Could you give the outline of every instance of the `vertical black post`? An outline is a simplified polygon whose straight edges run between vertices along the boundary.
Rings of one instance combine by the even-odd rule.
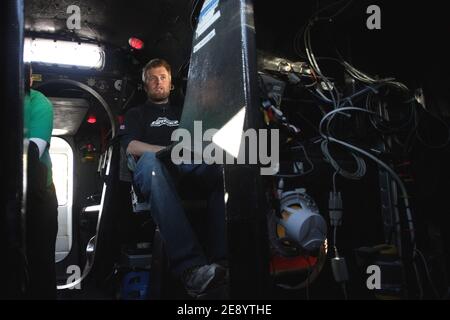
[[[255,165],[225,165],[225,190],[228,198],[226,203],[228,244],[230,271],[230,299],[261,299],[268,298],[269,274],[269,252],[266,217],[267,207],[262,184],[262,178],[259,167]],[[254,18],[252,0],[234,1],[239,7],[242,38],[243,78],[246,115],[244,130],[252,128],[257,130],[261,117],[258,101],[257,73]],[[249,145],[246,145],[246,154],[248,154]]]
[[[255,36],[253,4],[251,0],[205,0],[199,14],[199,22],[194,33],[184,108],[181,121],[182,126],[195,135],[195,121],[202,120],[204,125],[203,129],[219,129],[215,137],[220,137],[218,145],[235,156],[235,150],[229,146],[237,146],[241,141],[241,130],[258,129],[258,119],[262,119],[258,103]],[[263,298],[267,296],[267,286],[269,282],[269,255],[266,219],[267,206],[264,205],[264,195],[259,167],[255,164],[233,164],[231,160],[224,168],[228,247],[228,254],[230,269],[230,298],[235,299]],[[245,155],[249,155],[249,146],[247,141]],[[207,147],[209,143],[203,140],[203,148]],[[257,146],[251,145],[252,151]]]
[[[2,159],[0,180],[4,187],[0,195],[0,251],[2,255],[2,262],[0,266],[0,298],[17,298],[21,296],[22,271],[21,266],[23,247],[21,232],[22,186],[23,120],[23,24],[23,0],[5,0],[0,2],[0,22],[3,36],[1,52],[2,56],[0,60],[2,64],[0,74],[2,86],[0,93],[0,113],[3,119],[1,127],[2,147]]]

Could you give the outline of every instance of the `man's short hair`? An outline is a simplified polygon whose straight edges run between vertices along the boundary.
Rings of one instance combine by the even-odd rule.
[[[171,73],[171,67],[169,63],[165,60],[163,59],[157,58],[149,61],[145,66],[142,71],[142,80],[145,84],[147,79],[147,71],[152,68],[164,67],[168,72],[170,75]]]

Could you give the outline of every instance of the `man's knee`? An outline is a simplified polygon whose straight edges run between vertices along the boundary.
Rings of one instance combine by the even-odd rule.
[[[161,183],[161,179],[166,179],[169,174],[165,165],[161,160],[157,158],[155,153],[151,152],[145,152],[140,158],[137,165],[134,175],[135,180],[138,184],[146,184],[149,189],[152,183]]]
[[[149,167],[153,168],[154,164],[155,164],[156,158],[155,153],[151,152],[145,152],[145,153],[141,155],[137,163],[137,169],[141,169]]]
[[[152,172],[153,171],[159,172],[164,165],[156,156],[157,155],[153,152],[145,152],[139,159],[136,167],[135,174],[142,174],[140,173],[148,174]]]

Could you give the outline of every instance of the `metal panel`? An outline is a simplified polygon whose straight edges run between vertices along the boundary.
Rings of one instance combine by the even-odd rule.
[[[1,161],[1,180],[3,184],[0,201],[0,250],[2,254],[2,262],[0,266],[0,298],[18,298],[22,293],[24,277],[23,263],[23,253],[25,252],[24,223],[25,204],[21,200],[26,198],[23,194],[23,125],[23,72],[22,67],[23,45],[23,0],[7,0],[0,2],[0,23],[4,36],[1,47],[1,55],[2,71],[0,75],[3,86],[0,92],[0,110],[4,120],[1,127],[4,155]]]
[[[63,130],[66,132],[65,135],[75,135],[85,117],[89,107],[89,103],[86,99],[66,98],[51,97],[48,99],[52,102],[54,109],[54,129]]]
[[[245,111],[245,120],[237,130],[256,128],[260,117],[257,92],[255,34],[253,16],[253,3],[248,0],[206,0],[203,6],[194,38],[184,107],[189,109],[184,111],[181,123],[182,127],[194,132],[193,121],[201,119],[204,123],[203,129],[215,128],[220,129],[241,110]],[[265,206],[259,169],[257,165],[236,165],[226,164],[225,169],[225,180],[228,247],[228,254],[230,269],[230,297],[234,299],[263,298],[267,296],[269,273],[269,262],[266,216],[267,205]]]

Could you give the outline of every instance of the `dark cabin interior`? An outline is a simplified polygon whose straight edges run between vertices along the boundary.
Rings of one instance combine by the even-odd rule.
[[[450,30],[443,2],[431,1],[425,5],[406,1],[358,1],[346,0],[272,1],[243,0],[253,8],[258,74],[284,84],[279,107],[292,125],[300,128],[299,140],[304,152],[293,152],[287,145],[280,148],[280,169],[286,173],[297,160],[307,169],[312,162],[312,172],[284,181],[285,189],[305,188],[328,223],[329,194],[335,183],[342,194],[344,214],[337,236],[340,254],[346,258],[350,279],[345,290],[335,281],[330,261],[335,255],[332,247],[324,254],[308,255],[306,259],[314,258],[314,268],[304,264],[287,264],[287,273],[282,262],[303,254],[286,253],[268,239],[274,230],[262,230],[230,227],[228,235],[230,242],[231,288],[224,297],[254,299],[348,299],[362,300],[385,299],[450,299],[450,223],[446,200],[450,177],[450,126],[449,49],[444,39]],[[134,214],[130,197],[130,182],[124,161],[117,147],[110,157],[106,156],[125,113],[147,98],[141,80],[141,69],[151,58],[162,57],[171,64],[174,89],[170,99],[183,106],[188,81],[193,37],[203,0],[140,0],[118,1],[94,0],[24,0],[23,37],[99,44],[106,54],[102,70],[33,63],[34,88],[51,97],[55,108],[54,129],[63,130],[53,135],[66,141],[73,152],[73,202],[71,210],[71,245],[63,260],[56,264],[58,285],[67,284],[69,265],[84,266],[89,259],[85,248],[97,232],[95,263],[79,290],[58,290],[58,299],[151,299],[188,299],[179,284],[166,269],[163,250],[155,244],[154,225],[147,215]],[[305,48],[304,32],[315,13],[310,35],[311,45],[321,70],[346,97],[361,89],[349,75],[341,60],[377,79],[392,77],[408,87],[412,97],[407,104],[395,89],[380,89],[379,108],[386,108],[390,119],[383,121],[360,114],[350,117],[336,117],[329,131],[334,135],[365,150],[391,166],[406,185],[413,214],[418,252],[406,245],[404,250],[414,252],[402,261],[405,266],[400,272],[396,264],[399,260],[377,247],[386,242],[382,171],[377,163],[365,157],[363,177],[346,179],[337,173],[321,148],[319,126],[330,105],[311,89],[311,75],[302,74],[300,86],[280,70],[270,70],[261,61],[309,62]],[[144,272],[149,247],[142,244],[150,244],[161,261],[153,261],[146,295],[128,296],[123,282],[132,273]],[[262,199],[266,212],[278,210],[279,200],[271,196],[278,182],[264,176],[261,183],[263,192],[247,200]],[[11,181],[10,190],[20,190],[21,170],[16,164],[23,151],[14,146],[14,155],[3,167],[12,169],[2,173],[2,178]],[[385,264],[388,276],[382,280],[384,290],[366,289],[367,265]],[[329,150],[341,165],[341,170],[354,171],[355,165],[351,154],[344,147],[334,146]],[[369,15],[366,10],[371,4],[381,7],[381,30],[369,30],[366,24]],[[71,4],[81,8],[81,29],[69,30],[67,9]],[[2,196],[2,221],[8,221],[8,212],[19,210],[10,193]],[[249,239],[255,242],[241,245],[258,268],[250,273],[245,267],[245,252],[235,252],[237,244]],[[98,224],[99,212],[85,209],[100,204],[105,184],[112,184],[104,200],[102,223]],[[267,84],[259,77],[258,101],[268,94]],[[17,126],[12,121],[1,135],[20,140],[17,131],[6,131]],[[4,229],[0,240],[6,244],[19,234]],[[140,51],[131,47],[128,40],[133,37],[143,40],[144,46]],[[6,289],[0,297],[21,299],[20,291]],[[408,220],[402,215],[401,226],[406,230],[399,236],[408,244]],[[423,109],[417,101],[420,90],[427,100]],[[261,247],[267,246],[267,250],[254,247],[260,237],[267,237]],[[364,107],[366,99],[354,100],[352,107]],[[12,83],[2,95],[2,106],[7,101]],[[8,118],[21,115],[3,106]],[[10,280],[13,289],[21,277],[20,272]],[[402,212],[407,208],[401,203],[395,207]],[[331,227],[327,236],[328,242],[333,237]],[[101,164],[111,161],[109,169]],[[13,68],[5,65],[8,74]],[[264,121],[261,113],[258,123]]]

